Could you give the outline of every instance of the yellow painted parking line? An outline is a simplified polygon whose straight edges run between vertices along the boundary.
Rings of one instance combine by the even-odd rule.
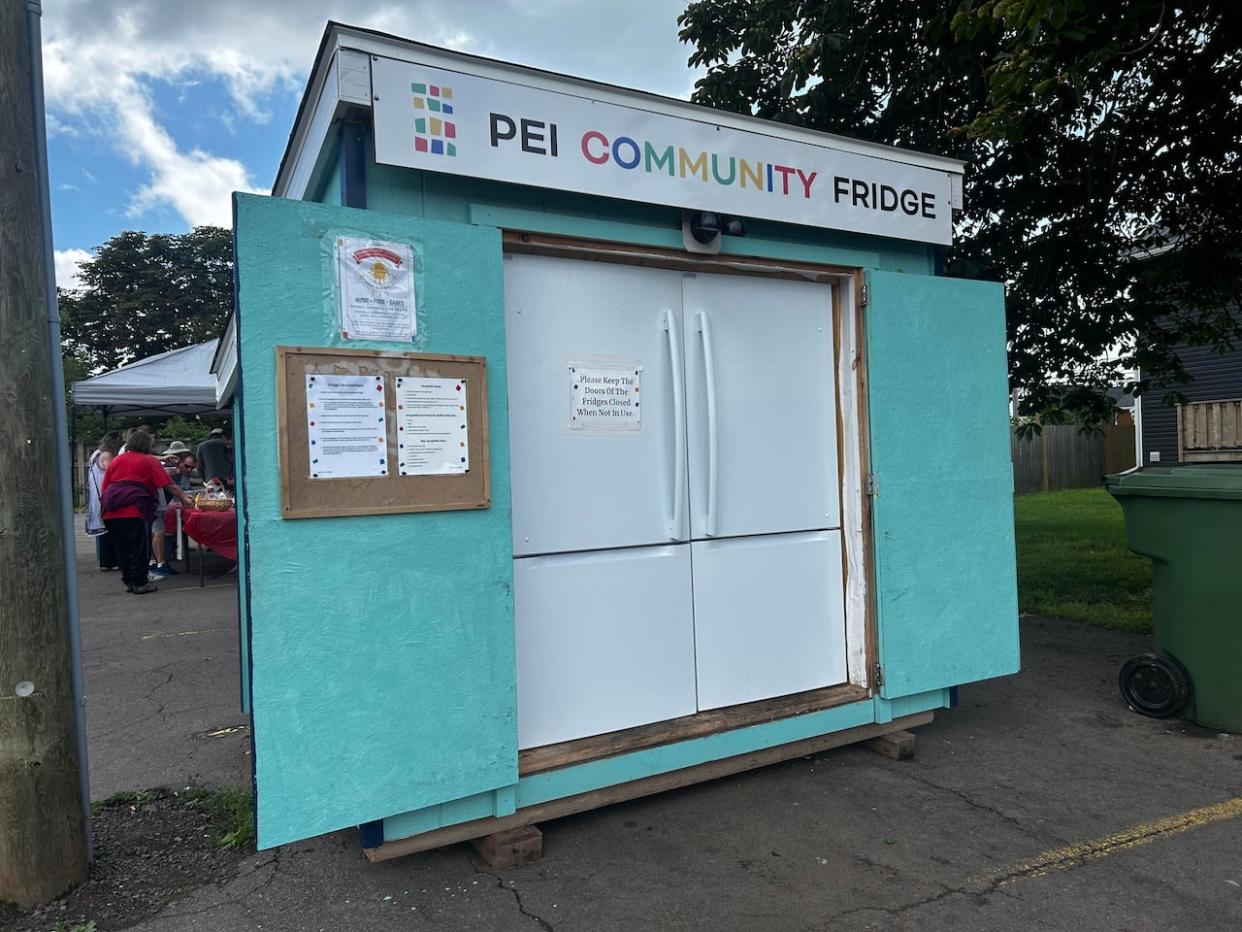
[[[1068,869],[1171,836],[1242,816],[1242,797],[1237,797],[1226,801],[1188,811],[1180,814],[1142,823],[1099,839],[1064,846],[1044,852],[1034,858],[991,873],[987,877],[992,886],[1002,886],[1017,880],[1044,875],[1052,871]]]

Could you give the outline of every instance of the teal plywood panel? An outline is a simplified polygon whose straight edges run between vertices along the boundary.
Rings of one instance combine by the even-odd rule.
[[[672,249],[683,248],[683,238],[680,228],[644,225],[556,212],[536,212],[484,204],[470,204],[469,219],[473,223],[505,229]],[[786,240],[725,236],[721,253],[726,256],[755,257],[853,267],[875,267],[879,261],[878,254],[864,246],[822,246],[817,243],[797,243]]]
[[[509,474],[501,242],[495,229],[239,194],[235,207],[245,478],[255,781],[259,846],[263,848],[515,784],[517,777]],[[281,519],[274,346],[341,346],[323,242],[339,231],[413,243],[418,257],[419,337],[413,350],[487,357],[492,507],[485,510],[286,521]],[[351,346],[398,350],[395,345],[351,342]]]
[[[884,271],[924,275],[934,274],[934,251],[936,247],[914,242],[889,239],[885,241],[880,268]]]
[[[318,195],[312,199],[326,205],[339,205],[341,201],[340,173],[338,161],[339,155],[339,146],[337,146],[337,152],[328,159],[328,167],[325,172]]]
[[[423,182],[424,173],[402,168],[375,163],[373,159],[372,139],[368,135],[368,160],[366,169],[368,205],[371,209],[422,217],[424,213]]]
[[[645,749],[607,759],[568,766],[522,777],[516,788],[516,802],[520,808],[570,796],[820,735],[945,707],[948,701],[947,691],[939,690],[908,696],[891,702],[880,699],[863,701],[818,712]],[[450,825],[509,812],[497,800],[504,790],[384,819],[383,838],[390,841]]]
[[[1003,288],[999,284],[883,272],[870,273],[870,303],[866,311],[871,461],[879,489],[874,506],[877,607],[883,697],[898,697],[1016,672],[1019,659]]]
[[[517,805],[522,808],[693,766],[873,723],[876,714],[871,701],[862,701],[797,716],[725,731],[690,740],[661,745],[626,754],[603,758],[571,767],[559,768],[522,777],[517,787]]]

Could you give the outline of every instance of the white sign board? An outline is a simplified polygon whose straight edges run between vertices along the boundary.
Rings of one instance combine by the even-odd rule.
[[[341,335],[347,339],[411,342],[416,334],[416,314],[412,248],[407,244],[343,237],[337,239],[338,298]]]
[[[571,364],[568,368],[571,388],[570,430],[601,432],[632,432],[641,430],[640,386],[641,366],[587,367]]]
[[[468,386],[466,379],[396,377],[397,428],[400,476],[461,474],[469,471],[467,401]]]
[[[316,479],[384,476],[388,475],[384,381],[382,376],[350,376],[319,374],[306,374],[306,387],[309,466],[310,477]]]
[[[703,119],[689,119],[566,93],[386,58],[372,58],[372,77],[376,159],[381,163],[650,203],[865,233],[929,243],[950,244],[952,231],[951,173],[833,148],[829,138],[821,145],[715,124],[705,111]]]

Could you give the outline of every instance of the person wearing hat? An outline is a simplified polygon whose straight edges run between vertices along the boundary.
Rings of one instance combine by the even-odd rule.
[[[180,441],[174,441],[163,454],[162,462],[171,477],[183,491],[188,491],[194,483],[193,473],[197,465],[195,454],[190,448]]]
[[[170,477],[177,479],[175,471],[181,455],[192,452],[182,441],[173,441],[169,446],[159,457],[161,463],[166,469],[170,471]]]

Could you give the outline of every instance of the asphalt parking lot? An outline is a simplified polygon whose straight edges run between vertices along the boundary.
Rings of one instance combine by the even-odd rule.
[[[1120,662],[1148,646],[1147,639],[1049,619],[1025,618],[1022,674],[961,688],[960,705],[921,730],[917,758],[900,763],[853,746],[726,779],[544,824],[544,859],[520,870],[492,871],[466,845],[371,865],[350,831],[251,855],[229,882],[192,891],[139,930],[627,930],[1007,929],[1236,930],[1242,927],[1242,736],[1220,735],[1183,722],[1145,719],[1126,710],[1115,687]],[[151,596],[126,596],[113,576],[96,572],[85,540],[80,541],[84,648],[93,797],[150,786],[246,785],[249,773],[247,720],[237,705],[236,577],[176,578]]]

